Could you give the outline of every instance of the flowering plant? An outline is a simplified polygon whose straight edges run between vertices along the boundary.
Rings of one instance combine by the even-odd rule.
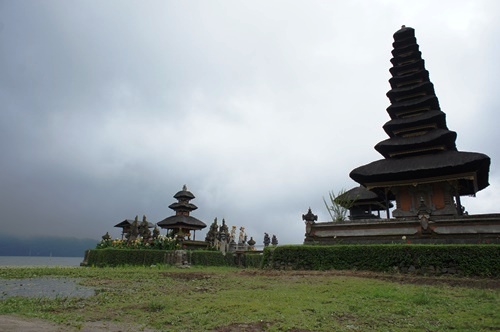
[[[97,244],[96,249],[114,248],[117,249],[146,249],[169,250],[174,250],[180,248],[179,242],[177,236],[173,237],[165,236],[161,235],[156,238],[152,239],[149,241],[144,241],[142,237],[138,237],[134,240],[130,241],[119,239],[112,240],[110,239],[106,240],[102,240]]]

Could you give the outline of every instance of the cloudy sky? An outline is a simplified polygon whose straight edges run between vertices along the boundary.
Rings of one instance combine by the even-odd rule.
[[[226,219],[228,225],[242,226],[260,243],[265,232],[276,234],[281,244],[303,242],[304,228],[301,216],[310,206],[322,221],[329,217],[322,200],[330,192],[358,185],[347,175],[354,168],[382,158],[372,147],[387,136],[381,126],[390,119],[387,114],[392,35],[403,24],[415,28],[417,39],[450,129],[458,132],[457,149],[485,153],[491,157],[490,186],[473,198],[462,199],[469,213],[498,212],[500,193],[499,110],[500,2],[492,1],[229,1],[33,1],[0,0],[0,206],[2,234],[78,236],[98,239],[107,231],[117,237],[120,231],[112,226],[124,219],[145,215],[153,223],[173,214],[167,206],[175,201],[172,197],[185,183],[195,196],[198,209],[192,215],[210,224],[215,217]],[[196,236],[204,238],[205,230]]]

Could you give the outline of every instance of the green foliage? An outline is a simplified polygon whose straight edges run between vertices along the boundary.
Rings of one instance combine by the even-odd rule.
[[[263,266],[281,269],[305,269],[309,270],[350,269],[373,271],[403,271],[412,266],[417,270],[432,273],[436,271],[449,272],[451,268],[458,273],[469,276],[500,276],[500,245],[343,245],[321,246],[283,246],[277,247],[272,250],[265,248]]]
[[[87,266],[132,266],[136,265],[140,266],[142,265],[146,266],[160,264],[173,264],[174,262],[170,261],[168,256],[173,254],[174,251],[156,250],[152,249],[144,250],[125,248],[118,249],[109,247],[105,249],[89,250],[87,256]],[[188,256],[188,260],[191,265],[210,266],[234,266],[259,268],[262,264],[262,255],[258,254],[250,253],[239,256],[229,253],[224,256],[220,251],[206,250],[187,250]]]
[[[329,192],[330,206],[327,202],[324,197],[323,199],[324,203],[331,218],[331,220],[337,222],[346,220],[349,210],[354,204],[355,200],[349,198],[346,194],[346,190],[342,189],[336,194],[332,191]]]
[[[147,266],[157,264],[166,264],[166,252],[162,250],[146,250],[122,249],[106,248],[108,249],[90,250],[88,251],[87,262],[89,266],[112,266],[135,265],[143,265]]]
[[[273,266],[272,264],[273,252],[275,248],[276,247],[265,247],[263,251],[263,256],[261,266],[265,268],[265,267],[269,267]]]
[[[191,263],[192,265],[213,266],[229,266],[234,265],[232,262],[232,255],[228,255],[224,256],[220,251],[203,251],[197,250],[199,251],[193,251],[190,253]]]
[[[146,241],[139,237],[132,241],[117,239],[103,239],[97,244],[96,249],[104,249],[108,248],[123,249],[142,249],[165,250],[174,250],[180,248],[180,244],[176,237],[164,236],[161,235],[157,237]]]
[[[260,253],[246,253],[245,256],[245,267],[257,268],[261,268],[262,266],[263,259],[263,255]]]
[[[262,255],[253,253],[237,254],[228,253],[225,255],[218,251],[206,250],[205,251],[199,250],[189,251],[190,261],[191,265],[206,266],[235,266],[253,268],[260,268],[262,265]]]

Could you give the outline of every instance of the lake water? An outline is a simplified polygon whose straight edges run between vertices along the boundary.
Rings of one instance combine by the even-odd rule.
[[[0,256],[0,267],[11,266],[75,266],[79,266],[82,261],[83,261],[83,257],[54,257],[32,256]]]

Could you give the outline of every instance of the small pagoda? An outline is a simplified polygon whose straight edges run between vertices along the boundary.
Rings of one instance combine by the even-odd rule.
[[[337,201],[341,204],[344,202],[349,202],[349,205],[345,208],[349,209],[349,220],[370,219],[381,219],[380,211],[387,211],[393,207],[392,203],[386,201],[385,197],[381,195],[369,190],[362,186],[358,186],[353,188],[338,196]]]
[[[441,111],[438,100],[421,56],[413,28],[404,26],[394,34],[392,66],[390,70],[392,77],[389,81],[392,89],[386,94],[392,104],[386,109],[391,119],[383,127],[389,138],[377,144],[374,148],[385,158],[351,170],[350,177],[366,188],[384,196],[388,200],[395,199],[397,207],[393,212],[393,216],[397,218],[415,217],[424,205],[433,216],[446,216],[461,215],[463,211],[459,196],[473,195],[488,186],[488,178],[490,158],[480,153],[457,151],[455,143],[457,134],[447,128],[445,114]]]
[[[179,201],[171,204],[169,208],[175,211],[175,215],[168,217],[157,223],[158,226],[163,229],[167,229],[172,231],[171,235],[176,235],[184,239],[191,239],[190,232],[193,231],[193,236],[192,240],[195,240],[195,231],[200,230],[206,227],[206,224],[197,218],[190,216],[190,212],[196,210],[197,206],[189,202],[196,197],[187,189],[186,185],[184,185],[181,191],[177,192],[173,197]]]

